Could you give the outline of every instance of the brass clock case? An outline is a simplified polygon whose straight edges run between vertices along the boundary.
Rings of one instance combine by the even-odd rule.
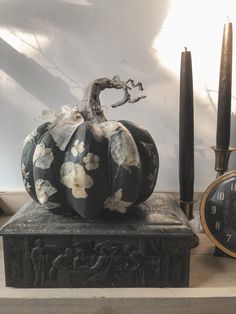
[[[215,180],[208,186],[206,190],[203,194],[200,205],[200,217],[203,228],[205,232],[214,245],[222,251],[232,257],[236,258],[236,171],[232,171],[226,173]]]

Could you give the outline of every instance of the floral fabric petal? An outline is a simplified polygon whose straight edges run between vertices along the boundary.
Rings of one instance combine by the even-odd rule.
[[[53,123],[50,128],[50,133],[59,149],[62,151],[65,151],[66,147],[77,128],[83,123],[84,123],[84,120],[77,107],[68,110],[59,116]]]
[[[126,213],[128,208],[132,203],[133,202],[129,202],[121,200],[122,196],[122,189],[117,190],[113,196],[107,198],[104,203],[104,208],[107,208],[113,211],[117,211],[124,214],[125,213]]]
[[[72,188],[72,195],[76,198],[84,198],[84,199],[88,196],[84,188],[83,188],[78,185],[74,185]]]
[[[81,142],[79,142],[78,138],[77,140],[75,140],[74,145],[71,149],[71,152],[74,157],[76,157],[84,151],[85,147],[85,145],[83,141]]]
[[[84,169],[81,165],[77,164],[74,164],[75,166],[76,175],[74,179],[76,184],[79,184],[81,187],[88,188],[92,187],[93,183],[93,179],[88,175],[86,173]]]
[[[60,171],[61,183],[67,187],[70,188],[72,188],[74,184],[74,180],[76,173],[74,165],[72,162],[67,162],[63,164],[62,165]]]
[[[52,185],[49,181],[41,179],[38,179],[35,183],[35,189],[38,200],[41,204],[44,204],[48,202],[49,197],[57,192],[57,189],[54,187]]]
[[[34,141],[36,136],[37,136],[37,128],[35,129],[28,135],[26,137],[23,142],[23,148],[27,143],[32,142]]]
[[[83,159],[83,160],[85,164],[85,168],[88,170],[96,170],[99,166],[99,156],[92,153],[88,153]]]
[[[35,166],[42,169],[46,169],[50,168],[50,166],[53,160],[54,160],[54,156],[51,148],[46,148],[44,143],[41,143],[36,146],[35,151],[33,157],[33,162]]]
[[[88,195],[85,189],[90,189],[93,185],[93,179],[88,175],[86,173],[84,169],[80,164],[76,164],[71,162],[67,162],[62,165],[62,166],[60,170],[61,179],[61,183],[70,189],[72,189],[72,195],[76,198],[86,198]]]

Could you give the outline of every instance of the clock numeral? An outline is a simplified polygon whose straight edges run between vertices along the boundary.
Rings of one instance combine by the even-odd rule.
[[[227,243],[229,243],[231,239],[232,235],[228,233],[227,235],[226,233],[226,239]]]
[[[212,214],[216,214],[216,208],[217,210],[216,206],[213,205],[211,208],[211,212]]]
[[[234,183],[231,183],[231,191],[236,191],[236,182],[232,182]]]
[[[215,228],[216,230],[220,230],[221,224],[219,221],[216,221],[215,224]]]
[[[218,200],[222,200],[223,202],[224,198],[224,192],[217,192],[217,198]]]

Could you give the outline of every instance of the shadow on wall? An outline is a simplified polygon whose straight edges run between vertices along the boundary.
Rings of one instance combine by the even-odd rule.
[[[67,102],[76,104],[78,103],[78,99],[72,95],[67,84],[63,80],[59,78],[54,76],[34,60],[25,56],[12,47],[7,43],[4,40],[0,39],[0,49],[1,53],[0,64],[0,68],[19,84],[20,86],[34,97],[51,108],[55,108],[58,107],[58,102],[62,105]]]
[[[157,1],[153,0],[144,1],[126,0],[117,1],[113,0],[87,1],[82,0],[74,1],[51,0],[49,1],[43,0],[41,1],[7,0],[2,7],[0,14],[0,22],[2,26],[12,29],[19,29],[30,33],[43,34],[50,37],[52,44],[47,50],[48,54],[55,52],[55,60],[57,57],[56,48],[62,49],[60,59],[66,60],[66,68],[71,70],[76,69],[79,76],[83,75],[85,68],[91,71],[92,79],[94,78],[94,69],[89,66],[90,61],[95,66],[95,70],[107,71],[107,67],[111,66],[111,70],[118,63],[125,65],[132,63],[132,67],[137,67],[138,71],[142,70],[146,72],[153,70],[153,65],[157,62],[149,57],[149,52],[150,44],[159,31],[168,11],[169,1],[161,0]],[[87,78],[83,79],[86,83]]]
[[[35,36],[40,33],[49,39],[49,44],[31,55],[29,51],[21,53],[11,46],[11,43],[0,39],[0,48],[1,54],[0,67],[18,88],[18,115],[20,119],[14,116],[16,101],[7,96],[4,84],[0,88],[0,95],[4,95],[3,109],[13,120],[14,130],[5,117],[1,116],[0,121],[6,135],[11,133],[11,143],[6,143],[6,139],[0,136],[1,146],[6,145],[6,156],[12,155],[12,159],[4,158],[4,165],[0,166],[0,171],[6,174],[6,169],[13,169],[11,179],[7,182],[0,177],[0,186],[22,187],[20,172],[15,165],[19,163],[21,152],[20,143],[23,139],[40,121],[33,121],[35,113],[35,107],[43,107],[55,110],[66,103],[75,104],[81,98],[82,90],[92,79],[104,76],[111,77],[115,74],[119,74],[122,79],[132,78],[143,83],[148,98],[137,104],[131,104],[115,110],[107,108],[107,114],[109,119],[124,119],[133,121],[144,126],[153,136],[159,150],[161,166],[158,182],[158,190],[176,190],[178,186],[178,115],[179,85],[178,78],[173,76],[167,69],[160,65],[156,53],[152,49],[152,43],[154,39],[161,31],[163,23],[168,13],[170,1],[162,0],[98,0],[43,0],[39,1],[29,0],[0,0],[1,4],[0,19],[0,27],[14,34],[19,31]],[[212,123],[212,119],[205,116],[198,127],[200,136],[205,133],[204,128]],[[197,116],[203,115],[205,108],[198,99]],[[200,149],[208,149],[207,140],[212,136],[211,129]],[[202,173],[201,182],[205,180],[209,173],[205,164]],[[114,102],[113,94],[104,99],[106,105]],[[22,46],[31,46],[26,41],[22,40]],[[29,111],[22,110],[28,104]],[[29,101],[25,95],[32,95]],[[203,162],[204,154],[199,161]],[[10,92],[15,93],[14,88]]]

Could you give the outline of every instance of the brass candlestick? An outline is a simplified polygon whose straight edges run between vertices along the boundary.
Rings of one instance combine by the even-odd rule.
[[[195,201],[190,201],[188,202],[179,200],[180,207],[184,213],[188,220],[192,220],[194,218],[193,213],[193,206]],[[199,244],[199,238],[195,232],[192,238],[191,248],[194,248],[198,246]]]
[[[215,169],[217,172],[217,177],[218,177],[224,174],[228,169],[228,165],[230,154],[234,151],[236,151],[236,148],[230,147],[227,149],[217,148],[216,146],[212,146],[211,149],[213,149],[215,153]]]
[[[179,200],[180,206],[180,207],[186,216],[188,220],[192,220],[194,218],[193,213],[193,207],[194,201],[187,202],[185,201]]]

